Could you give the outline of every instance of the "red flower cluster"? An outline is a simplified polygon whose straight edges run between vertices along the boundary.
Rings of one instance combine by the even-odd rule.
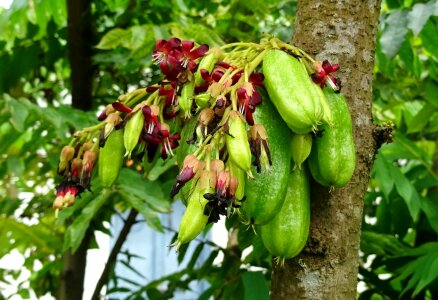
[[[156,49],[153,53],[154,62],[159,65],[160,68],[166,79],[171,82],[178,80],[181,73],[187,70],[193,73],[196,69],[197,65],[195,60],[203,56],[209,49],[208,45],[204,44],[194,49],[194,42],[190,41],[182,41],[177,38],[172,38],[168,40],[158,40],[156,43]]]
[[[58,167],[58,174],[63,175],[63,182],[56,187],[57,192],[56,195],[57,197],[53,204],[53,208],[60,209],[70,206],[74,203],[75,197],[90,187],[91,175],[97,158],[97,154],[93,147],[93,143],[85,143],[76,147],[66,146],[62,149],[60,160]]]

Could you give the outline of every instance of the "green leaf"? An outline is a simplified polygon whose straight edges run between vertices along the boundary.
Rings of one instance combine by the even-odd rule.
[[[410,280],[403,290],[402,295],[409,290],[414,289],[413,296],[417,295],[421,291],[438,278],[438,242],[431,242],[422,245],[419,247],[408,250],[397,257],[410,256],[417,256],[419,257],[409,262],[399,270],[400,274],[391,282],[396,283],[402,283],[406,278],[410,277]]]
[[[391,12],[385,21],[386,25],[382,33],[380,40],[382,51],[388,58],[394,57],[398,52],[404,40],[406,34],[408,30],[407,27],[407,11],[403,10],[395,10]]]
[[[424,48],[434,56],[438,59],[438,39],[436,38],[438,35],[437,25],[432,21],[434,20],[430,19],[429,20],[424,26],[420,34],[420,35]]]
[[[269,289],[265,277],[262,272],[245,272],[243,275],[243,281],[245,292],[245,300],[265,300],[269,299]]]
[[[129,45],[131,42],[132,33],[129,29],[125,30],[126,29],[115,28],[106,33],[102,38],[96,47],[96,48],[106,50],[113,49],[123,44],[124,45]]]
[[[146,204],[156,211],[161,212],[170,212],[170,204],[169,199],[166,198],[160,186],[160,183],[155,181],[154,182],[143,179],[142,175],[135,171],[127,168],[122,168],[119,177],[117,181],[117,186],[119,191],[127,195],[136,197],[141,200],[135,200],[137,205],[141,205],[137,202],[142,201],[142,205]]]
[[[126,202],[128,203],[134,208],[139,211],[139,212],[143,217],[149,226],[154,229],[160,232],[164,232],[164,229],[158,216],[156,212],[152,210],[150,206],[144,201],[144,199],[124,193],[120,193]]]
[[[408,18],[408,28],[412,30],[413,31],[415,35],[418,35],[421,31],[425,23],[427,22],[429,18],[433,13],[433,6],[435,5],[435,1],[429,1],[429,2],[425,4],[423,3],[419,3],[415,4],[410,12],[409,11]]]
[[[181,264],[185,257],[185,253],[186,254],[189,247],[190,243],[184,243],[186,244],[182,244],[178,251],[177,260],[179,265],[180,264]],[[178,234],[175,234],[175,238],[171,241],[173,242],[176,241],[177,235]]]
[[[393,166],[390,170],[393,177],[396,189],[399,194],[404,200],[409,210],[411,216],[414,221],[417,220],[420,209],[420,201],[419,196],[412,184],[399,169]]]
[[[438,198],[435,197],[438,196],[438,194],[434,193],[435,198],[429,197],[431,198],[423,198],[420,202],[422,211],[424,212],[430,225],[434,230],[437,234],[438,232],[438,202],[431,199],[438,199]]]
[[[408,126],[407,134],[412,133],[421,132],[426,126],[429,122],[429,121],[432,116],[436,111],[435,107],[432,104],[426,103],[423,107],[414,117],[410,122]]]
[[[71,248],[74,253],[80,245],[91,222],[101,208],[107,201],[107,200],[111,194],[111,192],[107,190],[101,190],[103,191],[92,200],[82,209],[81,213],[68,228],[65,234],[64,246],[64,250]]]
[[[394,186],[394,181],[389,170],[391,167],[391,163],[386,160],[383,154],[378,154],[373,166],[373,172],[374,176],[377,180],[386,198],[388,198],[390,193],[392,190]]]
[[[370,231],[362,231],[361,236],[361,251],[367,254],[376,254],[379,256],[389,256],[396,255],[410,248],[404,245],[396,238],[392,235],[388,234],[384,234]]]
[[[36,226],[29,226],[22,223],[12,218],[6,217],[0,217],[0,236],[13,236],[13,239],[19,239],[34,246],[39,249],[37,250],[51,253],[50,244],[54,242],[54,238],[49,235],[45,234],[36,228]],[[0,252],[0,257],[6,254],[9,250],[5,253],[6,252],[2,252],[8,248],[3,243],[2,248],[3,248]],[[11,245],[15,245],[12,242]]]
[[[5,99],[9,105],[9,108],[11,116],[10,123],[14,126],[16,130],[22,132],[26,129],[25,124],[25,122],[29,114],[29,112],[27,108],[24,104],[17,100],[13,99],[7,95],[5,95]]]
[[[425,85],[425,96],[426,100],[436,108],[438,108],[438,86],[435,82],[431,81],[427,81]]]
[[[202,243],[199,243],[195,249],[192,254],[192,256],[186,267],[187,272],[191,272],[193,269],[201,253],[204,248],[205,244],[201,242]]]
[[[147,179],[151,181],[154,181],[158,179],[160,175],[161,175],[173,167],[176,166],[176,157],[174,156],[165,160],[161,158],[158,159],[152,168],[147,175]]]

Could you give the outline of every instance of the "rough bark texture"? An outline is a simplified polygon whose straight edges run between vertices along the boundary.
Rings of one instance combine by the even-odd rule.
[[[87,251],[89,246],[90,241],[92,237],[92,231],[88,230],[81,244],[74,254],[71,250],[70,250],[65,253],[64,258],[64,264],[61,277],[61,282],[58,293],[57,300],[78,300],[82,299],[83,293],[84,281],[86,262]]]
[[[375,155],[376,145],[372,135],[373,127],[371,115],[372,81],[372,71],[374,59],[375,39],[380,8],[380,0],[299,0],[293,44],[297,45],[319,60],[327,59],[332,63],[340,63],[341,69],[334,75],[341,79],[343,84],[342,90],[348,101],[352,115],[356,148],[357,164],[353,178],[347,187],[332,192],[315,184],[312,187],[312,212],[310,236],[305,251],[297,258],[287,261],[284,268],[276,267],[273,273],[271,292],[272,299],[325,299],[356,299],[357,274],[359,261],[359,247],[363,205],[363,198],[367,188],[371,166]]]
[[[92,55],[93,31],[91,9],[91,0],[67,0],[68,26],[68,42],[69,58],[71,69],[71,79],[72,107],[88,111],[91,107],[92,101],[92,86],[93,78]]]

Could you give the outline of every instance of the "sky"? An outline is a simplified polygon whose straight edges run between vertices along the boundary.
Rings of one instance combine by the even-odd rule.
[[[0,6],[5,8],[9,8],[13,1],[14,0],[0,0]]]

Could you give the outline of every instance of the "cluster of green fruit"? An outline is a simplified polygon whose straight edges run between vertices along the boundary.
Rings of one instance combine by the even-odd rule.
[[[310,218],[310,197],[306,159],[310,168],[310,173],[317,182],[327,187],[342,187],[350,180],[355,168],[355,154],[350,113],[344,98],[338,91],[340,83],[330,74],[338,69],[337,65],[315,61],[300,49],[273,38],[264,39],[259,43],[235,43],[211,49],[206,45],[195,46],[193,42],[173,39],[157,41],[153,56],[164,76],[158,83],[123,95],[115,102],[107,106],[99,117],[101,123],[76,133],[69,145],[65,147],[61,155],[60,170],[64,180],[58,187],[54,208],[61,209],[74,204],[74,197],[88,188],[94,163],[98,157],[98,175],[102,186],[109,187],[115,182],[124,160],[140,162],[145,175],[159,159],[165,159],[175,154],[180,171],[170,193],[171,197],[178,196],[187,207],[182,219],[178,236],[174,244],[176,249],[195,238],[209,222],[217,222],[221,215],[239,214],[244,222],[260,227],[261,237],[267,249],[282,262],[298,254],[307,242]],[[94,157],[91,166],[88,159],[86,182],[77,175],[85,143]]]

